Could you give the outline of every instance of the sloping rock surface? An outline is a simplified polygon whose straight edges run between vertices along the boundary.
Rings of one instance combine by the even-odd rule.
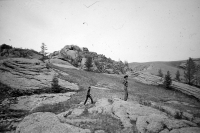
[[[67,92],[69,93],[65,93],[49,94],[32,95],[30,96],[21,96],[21,97],[5,99],[2,103],[4,106],[9,105],[9,108],[15,110],[25,110],[29,111],[34,110],[38,110],[36,109],[45,105],[53,105],[66,101],[72,97],[70,96],[76,93],[74,92]]]
[[[140,133],[167,133],[177,131],[177,132],[186,133],[190,131],[194,133],[199,133],[200,129],[196,124],[190,121],[186,120],[179,119],[175,119],[167,114],[154,108],[145,106],[140,104],[136,102],[131,101],[127,102],[120,99],[114,98],[116,99],[110,99],[102,98],[104,99],[99,99],[95,104],[95,105],[88,108],[88,113],[91,114],[108,114],[115,118],[119,119],[122,123],[123,127],[122,131],[127,131],[129,130],[131,132],[136,131]],[[77,118],[82,115],[84,114],[84,110],[79,107],[68,111],[64,113],[58,114],[58,117],[61,121],[72,124],[80,122],[80,123],[85,121]],[[135,130],[132,128],[136,128]]]
[[[90,133],[90,130],[88,129],[84,129],[70,125],[66,123],[61,123],[55,114],[47,112],[43,113],[42,112],[38,112],[30,115],[24,118],[24,119],[18,126],[16,130],[16,133]]]
[[[0,61],[0,75],[1,73],[0,82],[2,82],[4,84],[13,88],[22,90],[41,89],[51,87],[53,76],[57,74],[54,70],[50,69],[47,68],[46,63],[36,59],[35,59],[15,58],[8,58]],[[68,89],[74,90],[78,90],[79,89],[77,85],[61,79],[59,78],[58,77],[59,82],[58,82],[61,87]]]

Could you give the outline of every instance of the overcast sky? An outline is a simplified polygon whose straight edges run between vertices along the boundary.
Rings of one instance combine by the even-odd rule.
[[[86,47],[90,50],[106,56],[118,61],[119,59],[123,61],[134,62],[161,61],[166,61],[187,59],[190,57],[195,58],[200,57],[200,0],[0,0],[0,44],[4,43],[16,47],[29,48],[39,51],[42,43],[46,43],[49,52],[60,50],[62,48],[66,45],[74,44],[82,47]]]

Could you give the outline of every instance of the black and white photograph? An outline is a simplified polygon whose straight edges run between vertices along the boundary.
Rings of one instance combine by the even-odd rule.
[[[200,133],[200,0],[0,0],[0,133]]]

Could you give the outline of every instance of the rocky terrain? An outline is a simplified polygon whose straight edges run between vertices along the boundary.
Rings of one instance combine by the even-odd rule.
[[[58,75],[58,73],[52,69],[48,69],[48,67],[45,63],[41,61],[36,59],[16,58],[8,58],[6,59],[0,60],[0,74],[1,72],[0,82],[12,88],[22,90],[29,90],[31,91],[39,89],[45,89],[51,87],[51,83],[54,75]],[[59,78],[58,77],[59,83],[59,85],[63,88],[67,89],[78,90],[78,89],[77,85],[73,84]]]
[[[124,94],[122,81],[124,75],[122,75],[121,68],[126,69],[126,66],[107,58],[90,51],[86,48],[81,48],[74,45],[67,45],[62,50],[54,52],[49,59],[42,61],[37,59],[25,58],[16,58],[7,57],[0,60],[0,87],[1,91],[0,108],[0,132],[13,133],[63,133],[67,132],[72,133],[157,133],[199,133],[200,129],[200,116],[199,89],[179,82],[173,82],[172,86],[175,90],[168,90],[162,87],[163,79],[146,71],[126,71],[129,76],[128,84],[129,97],[128,101],[122,101]],[[93,72],[84,71],[84,63],[88,55],[93,57]],[[91,94],[94,100],[94,104],[91,104],[89,99],[86,105],[83,105],[85,98],[87,86],[91,86]],[[103,67],[101,73],[95,70],[95,66],[99,71],[97,60]],[[54,88],[53,84],[56,76],[58,85]],[[59,92],[52,91],[52,88],[56,89],[61,88]],[[144,70],[150,70],[150,67]]]
[[[109,99],[103,98],[96,101],[95,105],[91,105],[83,106],[82,103],[78,104],[77,107],[68,110],[57,115],[53,113],[46,112],[42,112],[34,113],[24,118],[21,123],[17,126],[16,133],[26,133],[30,132],[35,133],[43,132],[54,133],[60,132],[61,133],[67,132],[72,133],[76,132],[77,133],[109,133],[107,132],[116,133],[114,132],[123,133],[130,133],[132,132],[145,133],[149,132],[154,133],[198,133],[200,129],[197,124],[197,123],[182,119],[183,120],[176,119],[166,113],[148,106],[142,105],[136,102],[127,102],[120,99]],[[101,123],[104,122],[104,124]]]
[[[20,57],[24,58],[37,59],[42,59],[43,55],[38,52],[34,50],[25,49],[19,48],[14,48],[11,46],[5,44],[1,44],[3,45],[0,45],[0,58],[9,58],[7,57],[13,58]]]
[[[49,57],[51,59],[61,59],[68,62],[74,66],[84,70],[85,69],[85,63],[87,59],[88,56],[92,57],[92,65],[93,63],[92,71],[96,72],[114,74],[118,74],[125,73],[125,72],[128,68],[124,63],[120,61],[118,62],[111,59],[101,54],[98,54],[94,52],[89,51],[88,48],[83,47],[83,48],[80,47],[76,45],[67,45],[59,51],[56,51],[50,54]]]

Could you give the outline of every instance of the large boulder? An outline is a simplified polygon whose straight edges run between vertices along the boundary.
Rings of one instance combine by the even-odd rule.
[[[48,68],[45,63],[39,60],[35,59],[15,58],[6,58],[8,59],[1,60],[0,63],[0,74],[1,72],[0,82],[9,86],[12,88],[18,89],[21,90],[32,90],[37,89],[50,88],[51,86],[52,80],[55,74],[56,76],[57,74],[58,73],[51,69],[48,69]],[[71,83],[62,79],[58,78],[59,84],[62,88],[74,90],[78,90],[80,88],[75,84]]]
[[[65,47],[60,50],[59,57],[65,59],[65,60],[69,60],[73,59],[73,60],[78,57],[80,51],[81,53],[82,49],[79,47],[75,45],[66,45]]]
[[[43,112],[39,112],[30,115],[24,118],[22,122],[17,126],[16,133],[88,133],[92,132],[88,129],[84,129],[65,123],[61,123],[56,115],[52,113],[48,112],[42,113]]]

